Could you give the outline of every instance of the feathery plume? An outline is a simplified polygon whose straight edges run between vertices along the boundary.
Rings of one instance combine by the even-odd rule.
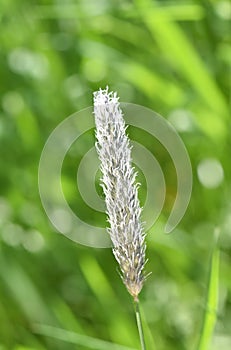
[[[117,94],[113,92],[109,92],[108,88],[94,92],[94,112],[96,127],[96,147],[101,164],[101,170],[102,174],[101,183],[105,195],[106,209],[110,226],[108,229],[113,245],[113,253],[120,267],[123,281],[128,291],[137,303],[138,295],[142,289],[145,278],[143,270],[145,265],[145,252],[146,248],[145,239],[145,235],[141,221],[141,210],[138,198],[138,184],[135,183],[136,174],[132,166],[131,149],[126,131],[125,121],[124,121]]]

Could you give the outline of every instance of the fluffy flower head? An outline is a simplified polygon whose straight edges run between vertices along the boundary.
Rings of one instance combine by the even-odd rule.
[[[141,219],[141,209],[138,198],[138,188],[135,182],[136,174],[132,166],[131,149],[126,131],[125,121],[119,104],[119,100],[116,93],[108,91],[108,87],[104,90],[100,89],[94,93],[94,111],[96,127],[96,147],[101,164],[102,177],[101,182],[105,196],[106,208],[110,227],[108,229],[113,245],[113,253],[120,266],[123,281],[131,295],[137,300],[145,279],[143,271],[145,263],[145,236]]]

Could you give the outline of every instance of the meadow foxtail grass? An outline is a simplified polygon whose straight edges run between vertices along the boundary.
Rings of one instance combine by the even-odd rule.
[[[146,276],[144,272],[144,267],[146,262],[145,253],[146,248],[145,239],[145,234],[141,220],[141,209],[138,197],[138,184],[135,183],[136,173],[132,166],[131,149],[122,112],[120,108],[119,99],[116,93],[110,92],[108,88],[94,92],[94,112],[96,128],[96,148],[100,161],[100,168],[102,173],[101,184],[105,196],[106,210],[110,227],[107,229],[111,239],[113,247],[113,253],[119,265],[121,273],[121,277],[128,291],[134,300],[137,325],[139,333],[141,346],[142,350],[145,350],[145,344],[139,308],[139,301],[138,296],[142,289]]]

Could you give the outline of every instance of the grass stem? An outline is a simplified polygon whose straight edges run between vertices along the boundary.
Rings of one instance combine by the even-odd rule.
[[[139,301],[135,301],[134,303],[135,307],[135,311],[137,326],[139,334],[140,342],[141,346],[141,350],[146,350],[146,346],[145,344],[143,328],[141,319],[141,315],[139,305]]]

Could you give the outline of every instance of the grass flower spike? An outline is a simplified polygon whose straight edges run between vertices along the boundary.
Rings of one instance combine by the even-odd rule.
[[[105,196],[106,208],[110,227],[108,229],[113,245],[113,253],[120,267],[122,278],[125,285],[128,291],[133,297],[135,302],[138,302],[138,296],[143,286],[145,279],[144,271],[145,259],[145,235],[141,219],[141,209],[138,198],[138,186],[135,182],[136,174],[132,166],[131,149],[126,131],[125,123],[119,103],[119,99],[116,93],[108,92],[108,86],[105,90],[101,90],[94,92],[94,111],[96,127],[96,147],[101,164],[102,179],[101,180],[103,189]]]

